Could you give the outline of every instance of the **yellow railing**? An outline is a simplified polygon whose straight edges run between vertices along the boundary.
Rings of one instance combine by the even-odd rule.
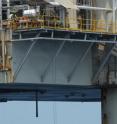
[[[113,33],[117,33],[117,27],[116,23],[114,24],[113,25],[112,21],[105,22],[104,20],[99,20],[83,19],[79,18],[75,19],[71,18],[66,18],[63,20],[56,16],[52,16],[42,15],[44,16],[27,17],[19,17],[11,20],[7,20],[7,26],[5,27],[10,28],[14,29],[12,30],[23,29],[40,28],[47,28],[51,29],[66,30],[76,31],[87,32],[96,32]]]

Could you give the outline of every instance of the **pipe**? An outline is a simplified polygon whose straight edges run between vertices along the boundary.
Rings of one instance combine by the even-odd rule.
[[[7,9],[8,7],[7,12],[7,20],[9,18],[10,12],[10,0],[7,0]]]
[[[22,5],[10,6],[2,7],[3,10],[8,10],[6,9],[10,10],[8,9],[14,9],[12,8],[17,9],[23,9],[21,10],[25,9],[29,9],[29,5],[25,4],[26,5]]]
[[[112,11],[112,9],[111,8],[107,8],[95,7],[87,6],[83,5],[85,6],[78,6],[79,9],[85,9],[90,10],[94,10],[107,11]]]

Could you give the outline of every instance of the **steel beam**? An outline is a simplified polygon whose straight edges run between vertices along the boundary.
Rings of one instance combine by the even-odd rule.
[[[115,43],[116,45],[117,41],[113,40],[114,41],[102,40],[104,41],[100,40],[90,39],[91,40],[86,39],[88,40],[82,39],[72,39],[68,38],[70,39],[66,38],[57,38],[43,37],[39,37],[35,38],[31,38],[19,39],[13,39],[12,42],[26,41],[35,40],[49,40],[62,41],[75,42],[88,42],[99,43],[103,42],[108,43]]]
[[[99,86],[91,86],[87,85],[83,86],[73,85],[66,85],[48,84],[42,84],[26,83],[20,83],[16,82],[18,83],[4,84],[5,83],[1,84],[0,82],[0,102],[13,101],[37,101],[37,99],[38,97],[38,101],[58,101],[79,102],[77,101],[84,102],[97,102],[101,101],[101,90]],[[35,92],[38,92],[38,96],[37,98],[36,96]]]
[[[80,59],[76,59],[78,60],[73,64],[73,67],[67,78],[69,83],[72,79],[76,71],[80,65],[85,59],[87,56],[87,55],[91,49],[94,43],[89,43],[91,44],[87,47],[89,48],[86,48],[86,49],[82,55],[81,55]]]
[[[53,64],[51,63],[55,61],[57,57],[60,53],[63,48],[66,41],[64,40],[60,45],[55,54],[45,68],[45,69],[41,75],[41,81],[43,82],[45,78],[45,76],[46,76],[51,64]]]

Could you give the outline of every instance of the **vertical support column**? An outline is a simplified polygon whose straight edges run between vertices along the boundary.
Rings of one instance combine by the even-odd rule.
[[[0,0],[0,28],[2,31],[2,0]]]
[[[4,82],[5,83],[12,82],[13,81],[12,66],[12,43],[10,37],[11,39],[11,34],[9,33],[11,33],[8,29],[7,31],[3,30],[1,32],[1,39],[2,53],[2,64],[1,62],[2,65],[1,70],[3,71],[1,72],[3,76],[2,77],[2,84]]]
[[[12,39],[12,31],[11,30],[7,30],[5,33],[6,38],[5,41],[5,43],[6,53],[5,58],[6,56],[5,61],[7,72],[7,82],[13,82],[13,78],[12,65],[12,44],[11,39],[12,41],[11,37]]]
[[[1,42],[2,48],[2,69],[1,67],[2,71],[1,73],[3,73],[2,81],[5,83],[7,82],[6,76],[5,65],[5,50],[6,52],[5,45],[5,37],[4,30],[2,30],[1,33],[1,40],[2,44]]]
[[[112,19],[112,12],[110,11],[96,11],[95,15],[96,13],[96,18],[97,22],[96,20],[97,28],[97,30],[103,32],[108,32],[108,31],[112,32],[113,27],[112,26],[112,22],[113,24]],[[112,8],[113,7],[112,3],[113,5],[113,1],[109,0],[96,0],[96,6],[106,8]]]
[[[0,0],[0,43],[1,47],[0,50],[1,48],[0,53],[1,51],[0,58],[1,58],[0,65],[0,82],[4,82],[5,80],[5,75],[4,71],[2,72],[4,60],[3,59],[4,54],[3,56],[4,53],[2,52],[4,51],[3,46],[4,44],[3,39],[4,39],[2,27],[2,0]]]
[[[102,120],[103,124],[117,124],[117,89],[115,88],[107,88],[109,89],[104,89],[102,95],[103,93],[102,98],[103,98],[102,103],[102,115],[103,119]]]
[[[13,79],[12,76],[13,78],[12,73],[12,63],[11,65],[12,61],[11,63],[12,59],[12,51],[11,53],[12,47],[12,41],[11,43],[12,36],[12,32],[9,30],[4,30],[2,24],[2,0],[0,0],[0,33],[1,49],[1,58],[0,69],[0,73],[1,77],[0,78],[0,82],[5,83],[12,82]],[[7,0],[7,8],[8,6],[7,14],[7,18],[9,17],[10,13],[10,0]]]
[[[60,9],[60,16],[61,22],[64,28],[65,26],[65,10],[62,6]]]
[[[75,29],[78,27],[77,20],[77,10],[69,9],[67,9],[68,14],[69,26],[70,28]],[[71,0],[74,5],[76,5],[77,1],[78,0]]]
[[[7,9],[8,7],[7,12],[7,20],[9,18],[10,12],[10,0],[7,0]]]
[[[113,26],[112,24],[113,28],[113,33],[117,32],[116,31],[116,7],[117,9],[116,4],[116,0],[111,1],[113,2],[113,9],[112,20]]]

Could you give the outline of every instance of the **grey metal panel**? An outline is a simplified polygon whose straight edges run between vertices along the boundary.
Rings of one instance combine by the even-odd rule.
[[[66,43],[61,51],[61,52],[57,57],[55,61],[51,64],[47,74],[46,75],[44,82],[41,82],[41,75],[43,72],[43,71],[54,55],[61,43],[60,41],[44,41],[40,40],[42,41],[38,41],[35,46],[34,46],[30,55],[26,62],[24,64],[15,81],[15,82],[28,83],[42,83],[47,82],[44,84],[58,84],[85,85],[91,85],[92,69],[92,60],[91,51],[90,51],[85,59],[80,65],[78,69],[75,74],[74,74],[72,79],[71,82],[68,83],[67,77],[69,73],[72,68],[72,66],[76,60],[82,56],[82,54],[84,51],[89,45],[89,43],[85,44],[78,42],[80,43]],[[20,63],[20,62],[28,48],[29,48],[31,42],[29,41],[26,41],[22,42],[13,42],[13,57],[14,73],[15,71]]]

